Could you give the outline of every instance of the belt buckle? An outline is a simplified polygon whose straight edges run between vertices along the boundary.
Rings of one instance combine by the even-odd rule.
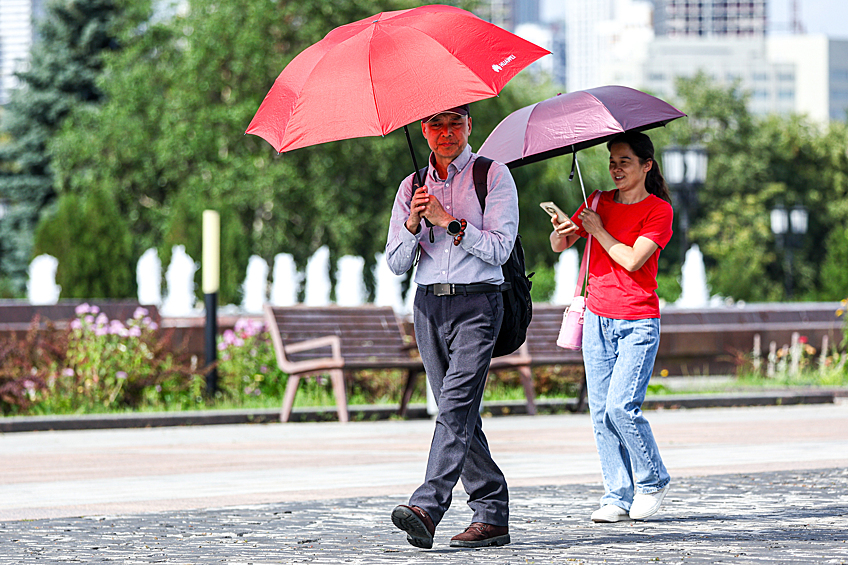
[[[444,283],[438,283],[433,285],[433,292],[434,296],[449,296],[455,294],[454,289],[452,284]]]

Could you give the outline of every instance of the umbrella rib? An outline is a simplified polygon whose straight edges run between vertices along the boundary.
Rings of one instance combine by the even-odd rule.
[[[370,30],[370,37],[368,43],[369,46],[368,51],[368,62],[369,82],[371,86],[371,95],[373,102],[373,104],[377,119],[377,123],[380,124],[381,136],[385,136],[383,129],[382,121],[379,107],[377,101],[376,91],[374,87],[374,79],[372,59],[373,57],[373,52],[371,48],[371,42],[373,39],[376,25],[380,23],[379,18],[372,23]]]

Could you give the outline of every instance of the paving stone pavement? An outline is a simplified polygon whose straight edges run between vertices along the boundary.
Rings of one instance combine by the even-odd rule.
[[[555,563],[574,564],[848,564],[848,471],[842,467],[812,470],[741,473],[675,479],[660,513],[645,521],[595,525],[588,518],[602,492],[599,484],[511,487],[511,543],[505,547],[473,550],[449,548],[449,538],[464,529],[472,516],[459,493],[437,531],[434,550],[419,550],[405,543],[405,534],[392,526],[389,513],[406,496],[380,496],[162,512],[0,522],[0,565],[63,563],[180,564],[380,564],[384,563],[531,564]]]

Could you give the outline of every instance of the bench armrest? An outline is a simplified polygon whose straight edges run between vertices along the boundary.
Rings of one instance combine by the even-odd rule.
[[[338,336],[334,335],[322,336],[324,337],[310,339],[287,345],[282,345],[286,353],[296,353],[329,346],[332,348],[332,355],[333,359],[342,359],[340,345],[340,340]]]
[[[308,373],[343,367],[344,361],[341,355],[341,342],[339,337],[335,335],[330,335],[291,344],[287,346],[284,344],[271,306],[266,304],[265,309],[266,326],[271,336],[276,355],[278,367],[284,372],[293,375]],[[288,359],[286,355],[287,351],[291,353],[305,351],[330,346],[332,350],[332,357],[328,357],[294,362]]]

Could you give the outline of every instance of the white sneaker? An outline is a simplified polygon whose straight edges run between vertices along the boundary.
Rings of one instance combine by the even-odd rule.
[[[604,523],[609,523],[621,521],[630,520],[630,517],[627,511],[620,507],[612,504],[607,504],[592,513],[591,518],[593,522]]]
[[[637,520],[643,519],[651,516],[657,513],[670,486],[668,482],[665,487],[658,491],[650,494],[635,494],[633,502],[629,514],[630,518]]]

